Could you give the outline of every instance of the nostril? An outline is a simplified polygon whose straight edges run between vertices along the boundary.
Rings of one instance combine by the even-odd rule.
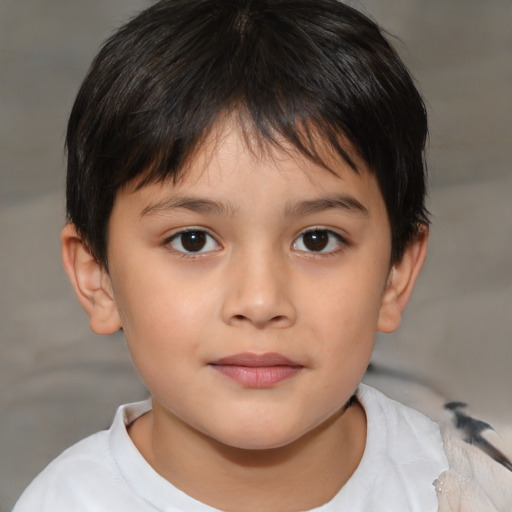
[[[295,318],[296,314],[295,309],[287,300],[271,301],[241,299],[228,300],[224,303],[222,309],[222,317],[224,322],[241,327],[247,324],[251,324],[259,329],[267,327],[278,328],[286,327],[295,323]]]
[[[284,315],[277,315],[268,319],[264,319],[252,318],[248,316],[241,314],[237,314],[232,317],[233,321],[239,322],[250,321],[255,324],[280,324],[286,321],[287,317]]]

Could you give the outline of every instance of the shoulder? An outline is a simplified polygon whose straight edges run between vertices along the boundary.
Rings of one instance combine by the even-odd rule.
[[[119,407],[111,430],[99,432],[79,442],[66,450],[46,467],[33,481],[18,500],[13,512],[67,512],[71,510],[75,512],[95,510],[134,510],[133,506],[122,507],[124,499],[129,504],[131,499],[130,490],[120,472],[115,458],[112,453],[112,439],[126,434],[125,422],[140,410],[140,404]],[[99,508],[100,503],[103,508]]]
[[[115,468],[109,452],[108,432],[104,431],[93,435],[81,441],[65,451],[53,461],[38,475],[21,496],[15,507],[13,512],[26,512],[51,511],[58,512],[66,510],[82,510],[82,505],[89,502],[88,496],[83,496],[85,488],[90,491],[91,487],[96,488],[97,482],[104,483],[115,478]]]
[[[509,458],[480,433],[486,430],[492,432],[492,427],[486,423],[467,416],[471,431],[471,422],[476,425],[478,434],[468,432],[468,423],[463,430],[459,424],[454,424],[448,416],[440,420],[442,436],[449,463],[449,469],[438,477],[435,483],[439,501],[439,512],[480,512],[484,510],[488,512],[512,512],[512,464]]]
[[[423,414],[387,397],[375,389],[361,383],[356,394],[364,409],[367,417],[367,435],[365,451],[358,468],[341,493],[351,500],[361,500],[360,510],[386,511],[391,510],[407,510],[411,512],[433,512],[437,510],[437,501],[433,481],[448,468],[448,464],[438,426]],[[366,491],[372,489],[371,494]]]
[[[357,396],[363,405],[367,415],[369,433],[376,435],[382,443],[386,444],[390,456],[399,458],[411,456],[420,456],[426,460],[430,460],[440,467],[446,467],[447,463],[443,448],[443,444],[438,424],[422,413],[386,396],[375,388],[362,384],[358,388]]]
[[[446,457],[448,466],[434,481],[438,499],[438,512],[512,512],[512,463],[508,455],[512,444],[505,434],[507,430],[503,425],[499,425],[496,433],[491,425],[470,415],[465,412],[465,404],[458,402],[446,403],[446,399],[433,391],[415,382],[402,379],[394,382],[393,395],[407,399],[409,404],[425,412],[432,421],[416,410],[388,398],[375,389],[363,386],[360,391],[362,401],[366,402],[370,416],[376,412],[382,423],[390,425],[399,422],[408,426],[406,430],[415,437],[433,440],[440,435],[443,453]],[[393,446],[393,438],[401,442],[400,436],[391,435],[390,440]],[[391,430],[399,433],[398,429]]]

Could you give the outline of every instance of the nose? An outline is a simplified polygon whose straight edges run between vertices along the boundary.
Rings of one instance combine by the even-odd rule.
[[[222,307],[223,320],[230,325],[236,326],[251,325],[258,329],[277,328],[285,328],[295,324],[297,313],[293,301],[291,285],[285,262],[275,254],[262,254],[263,250],[250,255],[241,255],[234,257],[229,269],[227,269],[226,290]]]

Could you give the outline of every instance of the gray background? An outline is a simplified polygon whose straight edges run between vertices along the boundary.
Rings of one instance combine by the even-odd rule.
[[[63,195],[64,177],[63,143],[66,119],[79,84],[101,41],[136,11],[151,3],[140,0],[0,0],[0,497],[0,510],[8,511],[23,488],[62,449],[85,436],[109,425],[117,404],[142,398],[147,394],[131,366],[120,335],[103,338],[92,335],[60,266],[59,233],[64,221]],[[376,19],[396,37],[394,44],[409,66],[427,100],[431,123],[430,164],[431,181],[430,208],[434,215],[429,259],[401,328],[395,335],[378,337],[375,364],[429,384],[446,397],[469,401],[480,416],[492,421],[512,437],[512,371],[512,173],[512,2],[508,0],[371,0],[352,3]]]

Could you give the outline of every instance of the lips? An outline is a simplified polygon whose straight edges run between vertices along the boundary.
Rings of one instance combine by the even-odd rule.
[[[210,366],[221,374],[230,379],[245,387],[254,388],[265,388],[272,387],[284,380],[292,377],[298,374],[303,368],[303,366],[277,353],[254,354],[250,353],[241,353],[222,358],[210,363]]]

